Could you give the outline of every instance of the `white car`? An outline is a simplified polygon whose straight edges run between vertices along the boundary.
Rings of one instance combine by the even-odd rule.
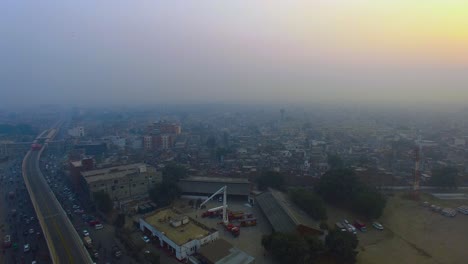
[[[73,205],[73,209],[79,209],[81,207],[78,205]]]
[[[383,230],[384,228],[381,224],[377,222],[373,222],[372,224],[374,228],[378,229],[379,230]]]
[[[85,237],[90,235],[89,234],[89,233],[86,229],[82,231],[82,232]]]
[[[149,243],[150,241],[150,240],[147,236],[143,236],[142,238],[145,243]]]
[[[96,224],[95,227],[96,231],[97,230],[103,229],[103,225],[101,224]]]
[[[25,244],[24,247],[24,252],[29,252],[30,250],[30,245],[29,244]]]

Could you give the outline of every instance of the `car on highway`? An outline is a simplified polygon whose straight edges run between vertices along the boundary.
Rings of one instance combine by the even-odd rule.
[[[145,243],[149,243],[150,241],[150,240],[147,236],[143,236],[142,238]]]
[[[11,237],[10,235],[6,235],[4,238],[3,248],[4,246],[4,248],[8,248],[11,247],[12,243],[11,245]]]
[[[113,255],[117,258],[120,258],[122,255],[122,253],[120,249],[117,245],[113,245],[112,248]]]
[[[378,229],[379,230],[384,230],[383,224],[382,226],[381,224],[377,222],[373,222],[372,224],[374,228]]]
[[[73,209],[79,209],[80,207],[80,206],[75,204],[75,205],[72,206]]]
[[[89,233],[85,228],[82,232],[85,237],[90,235],[89,234]]]
[[[97,230],[103,229],[104,226],[101,224],[96,224],[95,227],[96,231]]]
[[[30,245],[29,244],[25,244],[24,247],[24,251],[25,253],[30,251]]]
[[[34,233],[34,229],[32,228],[30,229],[29,230],[29,234],[33,234]]]

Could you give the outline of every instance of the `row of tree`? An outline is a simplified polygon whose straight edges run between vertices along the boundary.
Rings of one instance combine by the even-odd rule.
[[[325,205],[321,197],[316,194],[313,191],[301,188],[297,188],[295,189],[290,189],[289,194],[293,202],[299,207],[303,210],[309,215],[316,220],[327,220],[327,213]]]
[[[308,264],[317,262],[320,257],[331,257],[335,259],[337,263],[355,263],[358,252],[356,250],[358,243],[357,237],[348,232],[332,231],[327,235],[324,243],[315,236],[302,236],[298,234],[273,233],[272,235],[266,235],[262,237],[262,244],[264,248],[272,254],[275,260],[282,264],[285,263],[289,264],[293,263],[302,264]]]
[[[162,171],[162,182],[155,185],[149,192],[150,199],[157,204],[158,207],[162,207],[170,205],[174,200],[180,196],[180,191],[178,187],[177,182],[181,179],[186,177],[187,173],[186,168],[180,165],[172,163],[165,166]]]
[[[365,217],[371,219],[380,217],[386,205],[386,200],[384,196],[374,189],[366,185],[359,180],[352,169],[344,168],[340,168],[336,169],[331,169],[322,176],[319,182],[316,186],[316,191],[325,201],[337,206],[348,208],[355,212],[360,214]]]

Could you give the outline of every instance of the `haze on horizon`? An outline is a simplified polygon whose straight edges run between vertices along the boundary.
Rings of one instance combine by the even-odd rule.
[[[195,103],[212,102],[253,103],[285,102],[374,103],[464,104],[468,99],[468,2],[452,0],[395,0],[367,1],[363,0],[215,1],[49,1],[25,1],[3,0],[0,6],[0,106],[40,103],[90,104],[103,103]]]

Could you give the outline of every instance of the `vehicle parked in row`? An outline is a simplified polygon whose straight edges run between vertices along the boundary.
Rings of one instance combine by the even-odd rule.
[[[383,224],[382,226],[381,224],[377,222],[373,222],[372,224],[374,228],[375,228],[382,231],[383,230],[384,230]]]
[[[366,225],[362,222],[358,220],[355,220],[354,225],[356,228],[362,232],[366,232],[367,230],[367,229]]]

